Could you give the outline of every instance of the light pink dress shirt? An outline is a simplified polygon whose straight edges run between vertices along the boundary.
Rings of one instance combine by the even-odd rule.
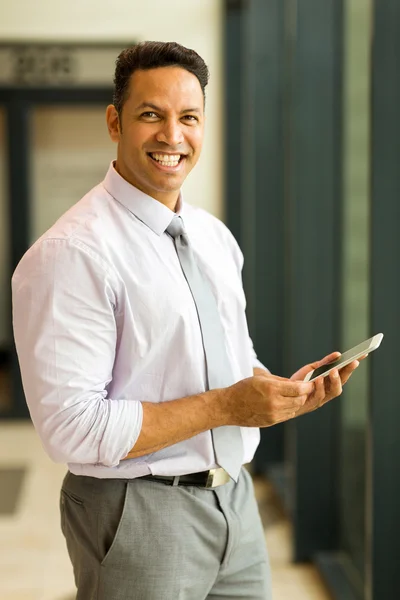
[[[132,478],[147,474],[174,475],[207,470],[216,466],[210,431],[154,453],[135,459],[121,460],[134,446],[142,426],[142,402],[165,402],[206,391],[205,360],[197,312],[172,240],[165,232],[175,213],[154,199],[141,192],[122,178],[111,164],[104,181],[93,189],[60,218],[26,253],[15,270],[12,280],[13,326],[25,394],[32,420],[47,453],[54,461],[66,463],[72,473],[103,478]],[[243,256],[233,236],[222,222],[202,209],[193,207],[180,199],[178,212],[183,219],[200,267],[210,282],[218,304],[235,381],[251,376],[255,365],[265,368],[257,359],[248,332],[241,276]],[[244,450],[243,463],[250,462],[259,442],[259,429],[242,427]]]

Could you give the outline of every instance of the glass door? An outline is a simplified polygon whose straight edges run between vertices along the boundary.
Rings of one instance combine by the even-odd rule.
[[[33,108],[31,116],[31,150],[30,159],[32,183],[30,243],[32,243],[54,224],[59,217],[78,201],[93,187],[103,180],[110,163],[116,156],[116,146],[109,139],[105,118],[105,106],[96,106],[40,105]]]

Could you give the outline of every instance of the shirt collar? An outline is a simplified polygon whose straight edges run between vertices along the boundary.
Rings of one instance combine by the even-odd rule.
[[[102,185],[113,198],[121,203],[155,233],[160,236],[163,234],[175,215],[183,216],[184,203],[181,192],[178,200],[176,213],[174,212],[160,202],[144,193],[124,179],[116,170],[112,161]]]

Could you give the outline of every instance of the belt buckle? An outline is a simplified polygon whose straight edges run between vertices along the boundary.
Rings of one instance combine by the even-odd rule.
[[[209,470],[207,480],[205,487],[208,488],[212,488],[217,487],[226,483],[230,481],[230,477],[224,469],[220,467],[221,468],[217,468]]]

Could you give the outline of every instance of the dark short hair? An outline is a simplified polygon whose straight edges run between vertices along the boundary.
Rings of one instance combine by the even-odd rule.
[[[173,66],[182,68],[196,76],[200,84],[205,99],[205,88],[208,82],[209,76],[209,71],[203,59],[193,50],[174,42],[145,41],[129,47],[123,50],[119,55],[116,61],[116,66],[114,80],[114,92],[113,103],[118,113],[121,114],[123,106],[128,96],[129,85],[132,74],[137,70],[148,70],[163,67]]]

